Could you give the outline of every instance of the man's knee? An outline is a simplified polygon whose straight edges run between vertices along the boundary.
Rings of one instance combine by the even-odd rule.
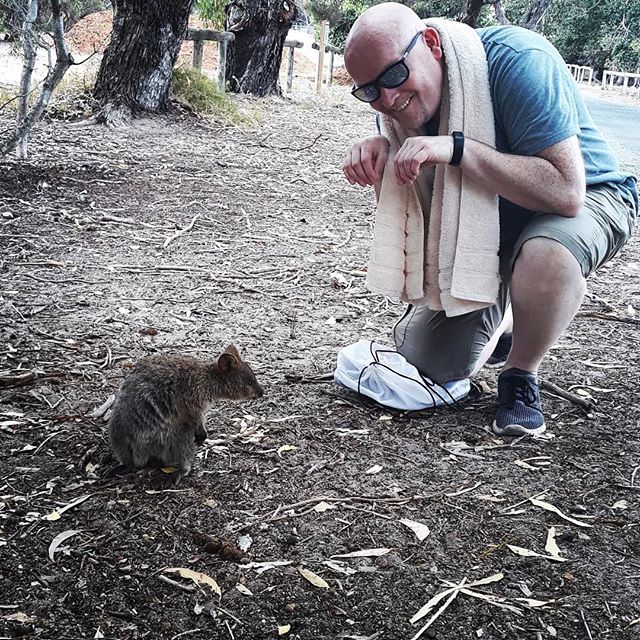
[[[396,349],[400,353],[424,375],[441,384],[449,381],[467,378],[473,370],[479,354],[499,324],[503,313],[502,305],[495,305],[489,308],[448,319],[443,312],[434,312],[423,306],[411,306],[395,326],[393,332]]]
[[[536,292],[543,296],[552,295],[569,288],[577,293],[584,294],[585,283],[580,264],[574,255],[561,243],[553,239],[545,237],[536,237],[528,240],[522,245],[514,264],[511,282],[512,289],[524,286],[531,292]]]

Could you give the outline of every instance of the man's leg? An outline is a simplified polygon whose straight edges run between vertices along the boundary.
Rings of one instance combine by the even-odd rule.
[[[514,318],[512,347],[504,368],[498,379],[498,408],[493,426],[494,432],[500,435],[540,434],[545,430],[536,374],[541,361],[572,320],[579,308],[586,289],[585,277],[613,257],[630,237],[637,213],[635,203],[626,198],[612,184],[588,188],[584,207],[575,218],[547,215],[535,216],[522,232],[516,242],[512,256],[511,294]]]
[[[501,285],[498,303],[490,307],[459,316],[448,318],[443,311],[433,311],[424,306],[409,306],[393,329],[393,335],[397,350],[424,375],[440,384],[469,377],[478,370],[490,355],[497,340],[509,323],[503,321],[508,305],[508,290],[506,285]]]
[[[586,290],[586,283],[580,266],[573,254],[557,241],[543,237],[536,237],[529,240],[523,245],[514,266],[511,282],[511,297],[513,313],[513,338],[512,349],[503,368],[508,369],[514,367],[535,374],[543,358],[568,326],[579,309]]]

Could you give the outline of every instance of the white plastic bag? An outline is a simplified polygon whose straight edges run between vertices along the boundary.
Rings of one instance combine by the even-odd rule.
[[[450,405],[466,396],[470,388],[469,379],[448,382],[441,386],[425,377],[396,350],[377,343],[362,339],[356,343],[343,348],[338,352],[337,365],[334,375],[335,381],[353,390],[363,394],[383,405],[402,410],[417,410],[444,405]]]

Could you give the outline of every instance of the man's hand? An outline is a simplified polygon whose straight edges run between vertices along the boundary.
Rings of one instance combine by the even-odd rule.
[[[347,179],[352,185],[357,184],[361,186],[376,185],[381,181],[388,154],[389,142],[384,136],[378,135],[359,140],[348,149],[343,162],[343,171]]]
[[[397,181],[401,185],[411,184],[417,179],[422,165],[431,166],[448,163],[451,159],[453,152],[453,138],[449,136],[416,136],[407,138],[399,150],[394,160],[394,168]]]

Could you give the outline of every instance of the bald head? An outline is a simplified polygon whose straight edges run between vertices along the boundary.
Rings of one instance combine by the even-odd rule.
[[[371,51],[372,47],[385,50],[396,55],[418,31],[425,28],[424,24],[417,14],[407,6],[393,2],[386,2],[372,7],[365,11],[354,23],[349,33],[345,46],[344,56],[346,69],[349,70],[350,62],[355,56],[362,55],[362,51]]]

